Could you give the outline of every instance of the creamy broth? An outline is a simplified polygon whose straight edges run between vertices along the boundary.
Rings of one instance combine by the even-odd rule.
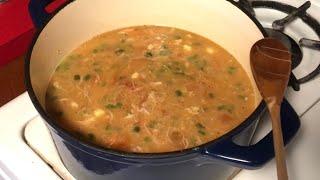
[[[107,32],[87,41],[64,58],[53,75],[48,87],[46,97],[46,108],[49,113],[59,125],[80,139],[102,147],[131,152],[139,152],[148,153],[176,151],[200,145],[215,139],[230,131],[244,121],[254,109],[255,99],[252,86],[246,73],[234,57],[221,47],[206,38],[190,32],[174,28],[154,26],[136,26]]]

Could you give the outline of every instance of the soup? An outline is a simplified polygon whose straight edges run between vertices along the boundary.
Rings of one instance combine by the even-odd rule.
[[[130,152],[147,153],[170,152],[194,147],[216,139],[236,127],[248,117],[254,108],[255,100],[253,90],[249,78],[244,70],[234,57],[221,47],[208,39],[193,33],[176,28],[155,26],[137,26],[107,32],[87,41],[64,58],[56,69],[48,86],[46,97],[46,109],[56,122],[63,128],[82,140],[103,147]]]

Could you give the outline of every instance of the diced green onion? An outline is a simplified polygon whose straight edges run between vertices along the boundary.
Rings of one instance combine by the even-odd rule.
[[[145,52],[144,56],[148,58],[152,58],[153,57],[153,53],[150,51],[146,51],[148,52]]]
[[[123,106],[122,103],[119,102],[115,104],[107,104],[105,107],[108,109],[114,109],[121,108]]]
[[[89,74],[87,74],[84,76],[84,80],[87,81],[91,79],[91,75]]]
[[[80,80],[81,76],[80,78],[80,75],[76,74],[77,75],[74,75],[73,79],[76,81]]]
[[[178,90],[176,90],[175,93],[176,96],[181,97],[183,95],[182,91]]]
[[[132,130],[134,131],[132,132],[139,133],[141,129],[140,128],[139,126],[134,126]]]

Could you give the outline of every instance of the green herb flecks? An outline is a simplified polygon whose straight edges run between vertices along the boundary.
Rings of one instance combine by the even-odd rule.
[[[73,78],[75,81],[79,81],[81,79],[80,75],[77,74],[73,76]]]
[[[206,134],[207,133],[203,130],[198,130],[198,133],[201,135],[205,136]]]
[[[147,126],[147,127],[153,129],[154,127],[155,129],[158,123],[157,121],[153,120],[154,121],[150,121]]]
[[[247,100],[249,98],[247,96],[243,95],[238,95],[237,97],[242,100]]]
[[[220,111],[226,111],[230,113],[232,113],[234,109],[234,105],[230,104],[222,104],[224,105],[220,105],[216,108]]]
[[[83,78],[86,82],[87,81],[91,79],[91,75],[90,74],[86,74]]]
[[[160,50],[159,53],[160,56],[167,56],[171,54],[171,52],[168,47],[167,45],[162,45]]]
[[[105,108],[110,109],[118,109],[122,107],[123,106],[122,103],[118,102],[115,104],[107,104],[105,107]]]
[[[206,60],[202,59],[196,54],[191,56],[190,56],[186,59],[191,63],[198,69],[202,71],[204,70],[207,64]]]
[[[72,60],[78,60],[84,57],[80,54],[72,54],[68,56],[67,59]]]
[[[93,133],[89,133],[87,136],[87,139],[90,141],[95,141],[96,138],[94,134]]]
[[[66,61],[64,61],[57,67],[56,71],[61,71],[59,72],[63,71],[66,71],[70,69],[70,62]]]
[[[121,48],[117,48],[115,51],[115,53],[118,57],[119,56],[125,53],[125,49]]]
[[[177,90],[176,89],[175,94],[177,97],[181,97],[183,94],[181,90]]]
[[[154,56],[152,52],[150,51],[146,51],[144,55],[146,58],[152,58]]]
[[[101,44],[92,50],[92,53],[96,53],[94,54],[99,53],[105,51],[107,47],[107,44],[103,43]]]
[[[198,123],[195,124],[196,128],[197,128],[197,132],[201,135],[206,135],[206,131],[205,128],[206,130],[205,126],[198,122]]]
[[[176,40],[182,39],[182,36],[178,34],[177,34],[172,37]]]
[[[109,124],[107,124],[105,128],[105,131],[108,133],[116,132],[121,130],[121,128],[112,126]]]
[[[227,68],[227,70],[228,74],[232,75],[236,73],[237,70],[236,67],[231,66]]]
[[[185,75],[185,66],[181,63],[177,61],[172,61],[168,63],[163,65],[163,67],[168,69],[168,70],[174,74],[181,75]]]
[[[102,87],[104,87],[108,84],[104,81],[103,81],[100,83],[98,84]]]
[[[112,131],[113,128],[112,127],[109,123],[105,128],[106,131]]]
[[[141,129],[140,126],[135,125],[132,130],[133,132],[138,133],[139,133]]]
[[[97,73],[101,73],[102,71],[103,70],[99,68],[95,68],[94,71]]]
[[[241,83],[237,83],[234,85],[234,89],[238,92],[241,93],[245,90],[242,84]]]
[[[193,135],[189,140],[189,141],[192,146],[196,146],[197,145],[197,141],[195,137]]]
[[[147,137],[144,137],[144,142],[148,143],[152,141],[152,140],[149,136],[145,136]]]
[[[205,127],[200,123],[196,123],[196,127],[199,129],[205,129]]]

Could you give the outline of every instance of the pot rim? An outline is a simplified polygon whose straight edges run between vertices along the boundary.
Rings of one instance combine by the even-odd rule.
[[[41,28],[37,29],[37,31],[28,50],[25,60],[24,68],[25,70],[24,77],[25,75],[25,83],[28,94],[35,108],[48,125],[59,134],[59,136],[63,135],[63,139],[68,139],[73,142],[67,141],[67,142],[76,146],[77,148],[87,152],[87,153],[92,154],[92,152],[87,151],[92,151],[97,152],[101,155],[109,155],[132,159],[160,159],[174,157],[179,157],[195,153],[203,153],[207,147],[216,145],[225,140],[233,137],[239,133],[244,129],[254,122],[261,113],[262,113],[266,106],[262,100],[254,111],[239,125],[231,130],[227,133],[223,135],[218,138],[201,145],[194,147],[177,151],[157,153],[141,153],[127,152],[119,150],[108,148],[103,148],[96,145],[85,142],[78,139],[73,136],[54,122],[49,114],[47,114],[45,110],[41,105],[36,96],[32,86],[30,75],[30,62],[33,49],[36,43],[39,36],[51,19],[63,9],[74,1],[69,1],[60,7],[53,13],[51,17],[46,20]],[[253,21],[264,37],[268,36],[266,32],[262,26],[254,16],[243,7],[238,4],[232,0],[225,0],[230,3],[239,9],[249,17]]]

